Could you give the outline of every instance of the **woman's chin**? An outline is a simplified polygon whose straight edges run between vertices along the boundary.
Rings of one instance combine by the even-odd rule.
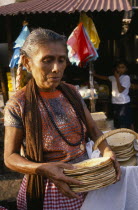
[[[40,91],[47,91],[51,92],[55,91],[57,87],[59,84],[59,82],[57,83],[46,85],[40,86],[42,87],[39,86]]]

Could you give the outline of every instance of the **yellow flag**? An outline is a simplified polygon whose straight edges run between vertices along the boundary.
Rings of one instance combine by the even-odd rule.
[[[97,31],[93,22],[91,18],[89,17],[83,12],[82,14],[81,12],[80,18],[80,22],[82,22],[89,36],[91,41],[96,49],[98,49],[100,42],[100,41]]]

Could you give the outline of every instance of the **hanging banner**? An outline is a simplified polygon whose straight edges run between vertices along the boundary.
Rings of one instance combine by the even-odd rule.
[[[22,30],[18,37],[14,43],[14,47],[13,48],[14,52],[9,65],[10,68],[13,68],[18,66],[18,63],[20,55],[20,49],[23,45],[27,37],[30,33],[30,32],[27,25],[23,26]]]
[[[76,63],[76,65],[84,66],[86,63],[87,62],[92,60],[96,60],[98,56],[97,52],[94,47],[82,23],[80,23],[73,31],[69,37],[67,43],[68,51],[69,51],[68,55],[70,62],[75,63]]]
[[[83,12],[80,14],[80,22],[83,23],[84,26],[89,36],[91,41],[96,49],[97,49],[99,48],[100,40],[95,26],[92,19],[89,17]]]

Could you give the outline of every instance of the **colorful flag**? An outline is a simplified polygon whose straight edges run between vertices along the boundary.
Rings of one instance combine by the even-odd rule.
[[[70,62],[75,63],[76,63],[76,65],[84,66],[88,61],[95,60],[97,59],[98,55],[84,27],[82,23],[80,23],[73,31],[69,37],[67,43],[68,51],[68,55]]]
[[[89,36],[91,41],[96,49],[97,49],[99,48],[100,40],[95,26],[92,20],[92,18],[88,17],[83,11],[80,16],[80,22],[82,22]]]
[[[13,68],[18,66],[18,63],[20,55],[20,49],[23,45],[26,39],[30,32],[26,24],[25,26],[23,26],[22,30],[18,37],[14,43],[14,47],[13,48],[14,52],[9,65],[10,68]]]

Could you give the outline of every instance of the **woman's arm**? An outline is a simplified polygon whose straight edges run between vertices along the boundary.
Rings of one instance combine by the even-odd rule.
[[[73,198],[79,198],[79,196],[72,191],[69,187],[69,184],[74,184],[78,185],[82,183],[81,182],[73,178],[65,176],[63,172],[64,169],[73,169],[73,166],[70,164],[60,162],[44,163],[36,163],[28,160],[20,155],[20,150],[23,139],[23,130],[18,128],[12,127],[5,127],[5,136],[4,157],[4,161],[6,166],[11,169],[18,172],[26,174],[32,174],[41,175],[48,178],[58,187],[62,194],[63,194],[68,197]]]
[[[121,175],[120,166],[117,160],[116,159],[115,153],[112,151],[106,140],[104,140],[98,147],[103,157],[109,157],[113,160],[114,164],[117,174],[117,180],[119,180]],[[87,124],[88,131],[93,141],[95,141],[102,135],[104,134],[99,130],[90,113],[86,106],[84,108]]]
[[[86,117],[88,131],[91,138],[94,142],[102,135],[104,134],[98,129],[98,128],[89,111],[87,108],[87,107],[84,108]],[[104,154],[104,149],[107,148],[110,150],[111,150],[106,140],[102,142],[99,146],[100,147],[98,147],[102,155]]]
[[[7,127],[6,125],[5,130],[5,139],[4,144],[5,142],[4,149],[4,161],[6,166],[12,170],[22,173],[32,174],[36,174],[36,169],[39,164],[29,161],[23,157],[21,157],[20,153],[20,149],[22,144],[23,138],[23,130],[15,127]]]

